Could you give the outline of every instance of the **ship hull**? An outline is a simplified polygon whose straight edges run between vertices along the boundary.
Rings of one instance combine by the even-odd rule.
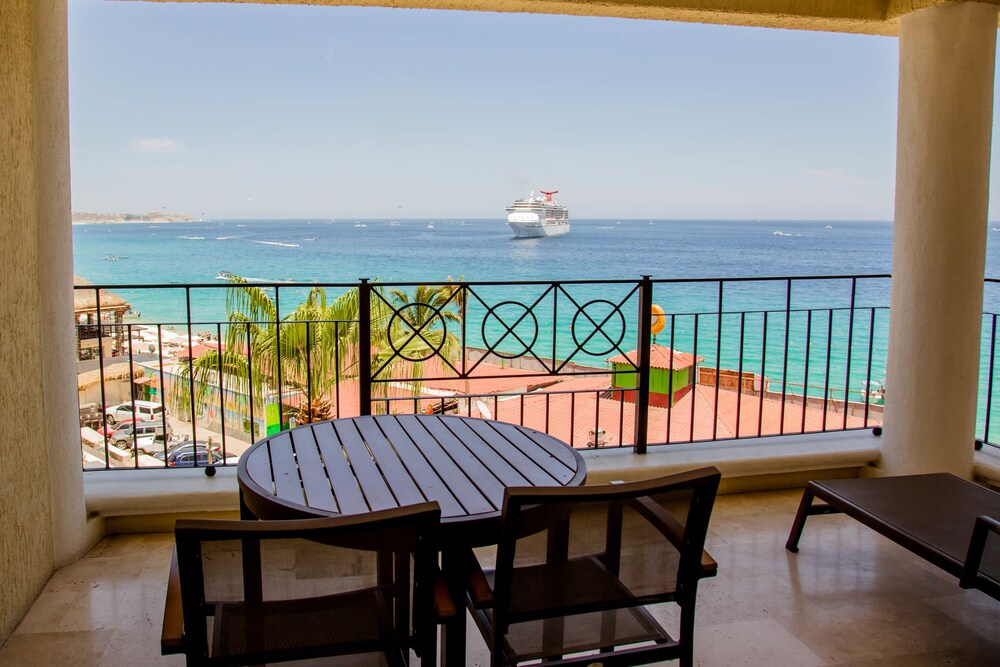
[[[568,233],[570,226],[568,222],[552,222],[548,223],[536,222],[513,221],[508,218],[508,223],[514,233],[516,238],[533,238],[559,236]]]

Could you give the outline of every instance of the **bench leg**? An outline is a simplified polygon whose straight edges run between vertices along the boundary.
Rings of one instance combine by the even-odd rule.
[[[808,485],[804,491],[785,546],[787,550],[794,553],[798,553],[798,543],[802,533],[806,519],[810,512],[814,496],[811,489]]]

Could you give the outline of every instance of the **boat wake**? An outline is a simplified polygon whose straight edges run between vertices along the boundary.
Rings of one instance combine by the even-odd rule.
[[[179,236],[178,238],[190,240],[203,240],[206,238],[202,236]]]
[[[274,241],[252,241],[255,243],[260,244],[277,246],[282,247],[300,247],[300,244],[292,244]]]

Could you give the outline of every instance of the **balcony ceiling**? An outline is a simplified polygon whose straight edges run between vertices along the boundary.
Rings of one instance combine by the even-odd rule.
[[[390,7],[572,15],[679,21],[697,23],[882,35],[897,35],[899,17],[914,10],[952,3],[959,0],[146,0],[160,2],[214,2],[268,4]],[[1000,0],[975,0],[989,4],[1000,4]]]

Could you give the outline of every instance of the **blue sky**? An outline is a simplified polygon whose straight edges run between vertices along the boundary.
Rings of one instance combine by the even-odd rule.
[[[795,219],[891,220],[893,204],[898,43],[894,38],[589,18],[352,8],[71,1],[69,31],[73,205],[75,210],[134,212],[164,210],[208,218],[381,217],[503,218],[505,206],[530,190],[557,189],[574,218]]]

